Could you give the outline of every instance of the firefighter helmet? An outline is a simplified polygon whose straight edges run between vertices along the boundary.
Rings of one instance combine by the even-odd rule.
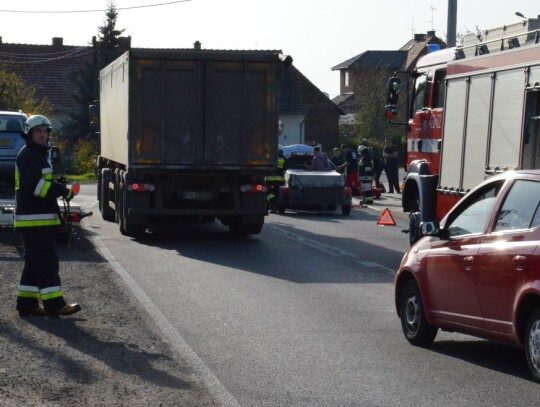
[[[31,130],[35,127],[40,126],[42,125],[47,126],[47,130],[49,133],[52,131],[52,127],[51,123],[47,117],[40,115],[34,115],[27,119],[27,120],[24,124],[24,132],[26,135],[30,134]]]
[[[368,147],[362,144],[358,147],[358,154],[362,154],[363,151],[368,149]]]

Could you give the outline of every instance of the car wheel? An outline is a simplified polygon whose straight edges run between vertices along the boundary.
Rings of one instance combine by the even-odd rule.
[[[540,308],[535,310],[531,316],[527,325],[525,349],[528,366],[532,375],[536,381],[540,381]]]
[[[423,303],[418,285],[415,280],[411,280],[406,283],[401,296],[400,307],[400,314],[403,333],[408,341],[413,345],[418,346],[428,346],[434,341],[438,329],[430,325],[425,318]]]

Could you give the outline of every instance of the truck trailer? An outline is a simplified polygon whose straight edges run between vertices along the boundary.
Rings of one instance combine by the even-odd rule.
[[[98,178],[98,200],[103,219],[117,222],[122,234],[139,235],[159,224],[189,219],[218,219],[235,235],[260,234],[267,213],[264,177],[272,172],[277,164],[278,136],[278,80],[281,71],[292,62],[278,51],[229,51],[190,49],[130,49],[100,71],[99,125],[100,155],[96,161]]]

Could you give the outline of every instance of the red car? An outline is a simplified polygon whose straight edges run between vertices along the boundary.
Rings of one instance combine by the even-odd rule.
[[[526,170],[506,173],[489,178],[462,198],[439,224],[430,222],[422,225],[422,231],[426,236],[416,243],[405,255],[395,278],[395,303],[405,337],[412,344],[418,346],[429,346],[434,340],[439,328],[499,341],[524,348],[529,369],[536,380],[540,380],[540,170]]]

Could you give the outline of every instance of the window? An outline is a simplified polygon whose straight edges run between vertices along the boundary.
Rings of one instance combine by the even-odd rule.
[[[345,71],[344,76],[344,85],[345,87],[349,87],[349,72],[347,71]]]
[[[445,78],[446,76],[446,69],[441,70],[437,70],[435,74],[434,85],[433,104],[432,108],[442,108],[444,103],[446,84]]]
[[[529,180],[517,180],[512,187],[507,196],[498,215],[495,231],[500,231],[518,229],[525,229],[538,226],[540,222],[539,204],[540,202],[540,182]]]
[[[417,111],[423,109],[426,105],[427,95],[429,91],[427,87],[427,78],[425,72],[416,78],[414,87],[413,104],[413,115]]]
[[[483,232],[490,213],[495,202],[498,194],[504,181],[498,181],[487,185],[483,188],[467,198],[460,204],[457,215],[453,215],[453,220],[449,219],[451,224],[447,228],[450,237],[473,234],[479,234]]]

